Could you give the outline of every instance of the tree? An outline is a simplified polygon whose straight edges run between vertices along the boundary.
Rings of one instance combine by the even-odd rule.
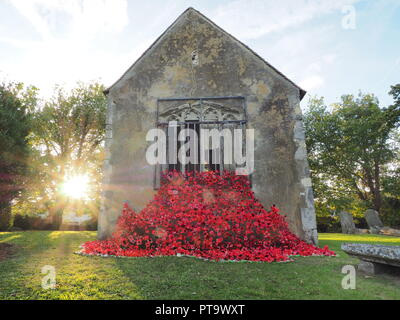
[[[385,217],[388,224],[395,226],[400,226],[400,156],[400,131],[398,128],[392,133],[390,142],[392,146],[396,153],[395,158],[388,168],[387,170],[387,174],[383,177],[382,182],[384,193],[384,197]],[[400,84],[391,87],[391,91],[389,93],[393,96],[394,102],[392,108],[400,109]]]
[[[391,91],[388,93],[393,96],[394,102],[393,107],[395,108],[400,106],[400,84],[398,84],[391,87]]]
[[[326,106],[322,98],[314,98],[310,100],[308,110],[305,116],[305,123],[309,158],[317,201],[325,204],[337,210],[346,209],[352,204],[356,204],[360,208],[372,207],[380,213],[383,203],[382,196],[383,188],[382,181],[389,171],[389,167],[396,158],[396,150],[391,142],[391,138],[399,124],[400,116],[400,106],[395,104],[386,108],[380,108],[378,101],[372,94],[360,94],[357,98],[352,95],[344,95],[339,103],[333,104],[331,110]]]
[[[27,173],[27,161],[30,149],[28,136],[31,130],[31,116],[36,100],[36,88],[30,87],[25,90],[23,83],[12,83],[8,84],[0,84],[0,230],[10,228],[12,202],[19,196],[24,186]]]
[[[59,227],[65,207],[70,199],[60,192],[60,188],[67,177],[82,174],[86,174],[90,176],[94,187],[93,194],[94,199],[99,196],[99,187],[101,176],[101,167],[103,156],[103,143],[105,136],[105,125],[106,99],[103,93],[104,87],[96,82],[86,85],[81,83],[68,93],[60,87],[56,88],[55,93],[49,101],[45,102],[43,107],[34,114],[33,141],[35,149],[32,160],[33,168],[36,173],[35,183],[31,187],[31,199],[40,198],[42,203],[49,211],[53,220],[53,224],[55,228]]]

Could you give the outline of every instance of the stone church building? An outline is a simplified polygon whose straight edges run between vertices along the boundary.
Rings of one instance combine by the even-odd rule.
[[[99,239],[111,236],[125,200],[136,210],[142,209],[153,197],[159,184],[160,171],[172,166],[150,165],[146,159],[146,151],[150,143],[145,138],[150,129],[168,127],[169,121],[176,121],[181,126],[197,129],[201,126],[213,126],[219,128],[254,128],[254,170],[250,176],[253,189],[257,197],[267,209],[274,204],[286,215],[291,230],[301,238],[312,243],[318,242],[313,194],[308,163],[300,102],[305,94],[303,90],[245,45],[223,30],[195,9],[189,7],[122,76],[115,84],[105,91],[108,98],[106,149],[106,159],[104,169],[104,181],[103,202],[99,218]],[[225,169],[222,164],[214,163],[212,168]],[[189,166],[180,166],[178,170],[189,170]],[[204,170],[200,167],[191,169]]]

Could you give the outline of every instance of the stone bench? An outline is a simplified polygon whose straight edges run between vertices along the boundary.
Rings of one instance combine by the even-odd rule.
[[[341,248],[345,252],[351,256],[356,257],[360,259],[360,263],[358,267],[358,270],[367,274],[373,275],[381,273],[390,273],[400,275],[400,246],[370,245],[372,244],[342,244]]]

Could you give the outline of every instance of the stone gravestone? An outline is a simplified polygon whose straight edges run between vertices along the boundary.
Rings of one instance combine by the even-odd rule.
[[[352,234],[356,233],[356,228],[354,223],[352,214],[351,214],[347,212],[343,211],[339,213],[340,221],[343,235],[344,234]]]
[[[368,209],[365,213],[365,218],[369,228],[371,231],[371,233],[378,234],[380,231],[384,226],[382,222],[379,217],[379,215],[377,211],[372,209]]]

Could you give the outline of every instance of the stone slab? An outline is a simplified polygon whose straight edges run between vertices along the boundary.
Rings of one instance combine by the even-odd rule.
[[[341,247],[343,251],[350,255],[358,258],[363,261],[374,263],[389,265],[397,267],[400,267],[400,246],[370,245],[372,244],[354,244],[344,243]]]

